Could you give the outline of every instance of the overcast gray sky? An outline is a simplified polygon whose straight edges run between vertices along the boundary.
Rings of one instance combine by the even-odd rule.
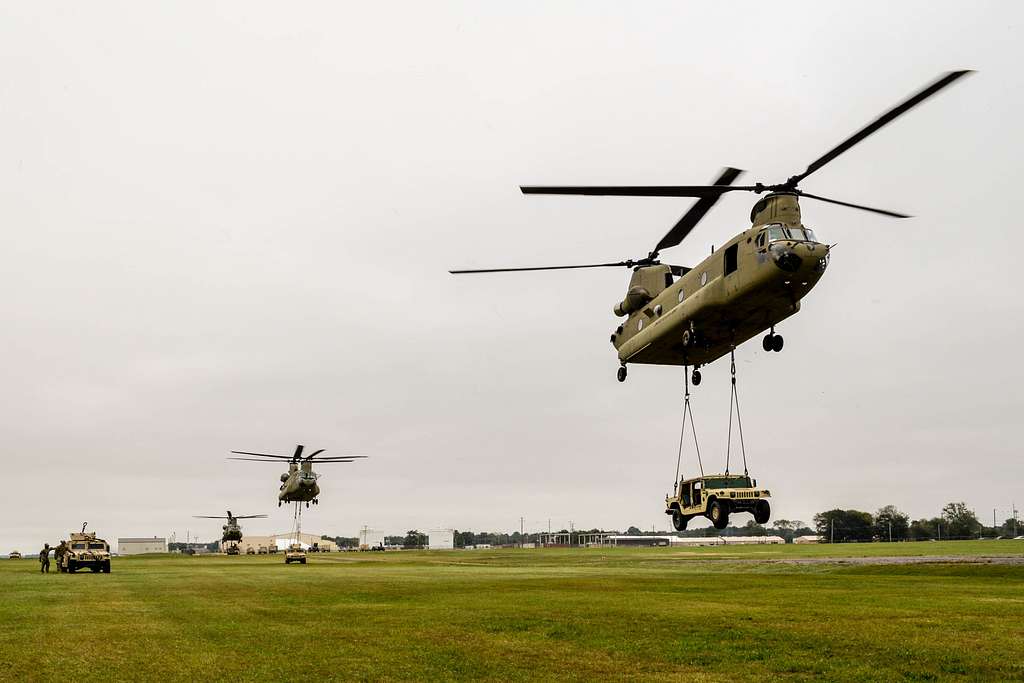
[[[963,499],[986,521],[1024,502],[1018,428],[1021,413],[1019,211],[1023,90],[1020,3],[846,3],[302,3],[4,3],[0,9],[0,184],[3,437],[0,551],[33,549],[86,521],[107,537],[197,532],[212,540],[220,527],[193,514],[270,513],[245,527],[251,534],[288,530],[291,515],[276,506],[278,466],[224,460],[231,448],[288,453],[296,444],[373,457],[361,463],[323,466],[321,505],[306,514],[305,530],[353,535],[362,524],[392,532],[443,525],[472,530],[563,527],[667,526],[661,505],[674,473],[681,406],[681,369],[635,365],[626,384],[616,383],[612,305],[623,296],[628,271],[605,270],[454,278],[447,268],[603,261],[642,256],[691,204],[687,199],[523,197],[519,183],[705,183],[727,164],[749,170],[742,180],[782,181],[883,111],[950,68],[979,70],[808,178],[805,190],[916,215],[905,222],[808,200],[803,220],[837,248],[825,278],[778,331],[787,339],[783,354],[764,354],[756,339],[739,350],[739,386],[751,470],[773,493],[774,516],[808,521],[822,508],[898,506],[916,518],[936,515],[944,502]],[[721,469],[728,423],[728,362],[708,366],[693,408],[708,470]],[[691,265],[746,226],[753,196],[728,194],[668,260]]]

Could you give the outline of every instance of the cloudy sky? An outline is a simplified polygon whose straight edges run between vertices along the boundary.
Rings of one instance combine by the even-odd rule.
[[[616,383],[612,305],[623,296],[628,271],[600,270],[455,278],[448,268],[604,261],[642,256],[689,206],[690,199],[522,196],[517,184],[705,183],[727,164],[749,170],[740,180],[779,182],[945,70],[979,70],[864,142],[807,181],[805,190],[916,215],[903,221],[807,201],[803,220],[837,248],[825,278],[778,331],[787,339],[783,354],[764,354],[756,338],[738,351],[739,384],[750,469],[773,492],[775,517],[808,520],[822,508],[896,505],[915,517],[936,515],[944,502],[964,500],[986,521],[1024,502],[1018,427],[1024,404],[1018,349],[1024,316],[1017,251],[1024,89],[1020,35],[1024,10],[1015,3],[928,3],[804,4],[610,3],[239,3],[4,3],[0,11],[0,159],[2,443],[0,553],[53,541],[85,520],[107,537],[196,533],[211,540],[220,528],[191,514],[269,513],[245,527],[253,534],[288,530],[291,516],[276,504],[278,466],[225,460],[231,448],[289,453],[295,444],[373,456],[362,463],[323,466],[321,505],[306,514],[306,530],[352,535],[364,524],[390,532],[446,526],[473,530],[526,528],[666,526],[662,503],[674,475],[681,410],[682,370],[635,365],[626,384]],[[708,366],[692,405],[708,471],[723,466],[729,405],[728,362]],[[726,196],[684,243],[664,256],[691,265],[746,226],[753,196]]]

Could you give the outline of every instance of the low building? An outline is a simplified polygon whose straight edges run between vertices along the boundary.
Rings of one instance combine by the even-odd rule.
[[[294,533],[283,533],[266,536],[246,535],[237,544],[240,554],[247,554],[250,547],[257,555],[262,547],[268,551],[272,548],[282,551],[287,549],[289,545],[298,542],[305,551],[315,543],[320,549],[330,552],[335,552],[339,549],[334,541],[321,539],[319,534],[300,533],[297,539]],[[225,545],[222,541],[222,553]],[[236,544],[232,540],[229,544]]]
[[[822,541],[821,537],[816,535],[806,535],[802,536],[794,537],[793,542],[797,544],[819,543]]]
[[[604,537],[605,543],[616,546],[645,546],[649,547],[653,546],[664,547],[669,546],[672,538],[668,536],[625,535],[608,535]]]
[[[427,548],[431,550],[447,550],[454,549],[454,529],[433,529],[428,531]]]
[[[117,555],[132,555],[154,553],[168,553],[166,538],[152,537],[150,538],[118,538],[117,543]]]

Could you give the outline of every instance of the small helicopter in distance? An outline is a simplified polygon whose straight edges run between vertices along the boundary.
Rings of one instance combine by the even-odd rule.
[[[317,505],[320,491],[317,481],[320,475],[313,471],[312,467],[314,460],[318,463],[347,463],[368,457],[360,455],[333,456],[317,458],[325,449],[318,450],[307,456],[302,456],[304,446],[299,444],[291,456],[238,451],[232,451],[232,453],[252,457],[232,457],[228,459],[264,462],[273,462],[277,463],[288,462],[289,470],[280,476],[281,485],[279,491],[279,507],[284,503],[298,503],[305,502],[307,509],[311,502]]]
[[[233,516],[229,509],[226,517],[222,516],[194,516],[194,518],[215,519],[224,519],[228,521],[223,527],[222,541],[226,543],[231,541],[238,542],[242,541],[242,532],[238,520],[242,519],[263,518],[268,516],[264,514],[256,515],[245,515]]]
[[[727,167],[710,186],[521,186],[523,194],[691,197],[698,199],[644,258],[609,263],[448,271],[453,274],[535,271],[608,267],[625,267],[633,269],[626,296],[612,308],[616,316],[627,318],[609,337],[619,356],[618,381],[626,381],[628,363],[693,366],[691,380],[695,386],[701,382],[700,367],[732,352],[740,344],[767,329],[761,345],[765,351],[782,351],[784,338],[774,332],[777,324],[799,311],[801,299],[814,287],[828,266],[832,246],[818,241],[817,234],[802,223],[799,199],[803,197],[898,218],[909,218],[905,214],[854,204],[804,192],[798,186],[804,179],[876,131],[971,71],[963,70],[948,73],[887,112],[810,164],[805,171],[777,184],[732,185],[742,171]],[[754,204],[750,214],[751,226],[725,243],[722,248],[692,268],[660,263],[660,251],[679,244],[726,192],[768,193]]]

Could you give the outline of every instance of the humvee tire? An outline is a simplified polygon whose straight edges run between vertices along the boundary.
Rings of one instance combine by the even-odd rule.
[[[110,573],[110,562],[108,559],[102,566],[102,572],[105,573]]]
[[[710,504],[709,509],[708,516],[716,529],[724,529],[728,526],[729,520],[729,513],[727,503],[716,499]]]
[[[66,570],[67,573],[75,573],[77,569],[76,561],[72,560],[68,560]]]
[[[764,524],[769,521],[771,514],[770,503],[766,500],[762,500],[757,503],[753,514],[755,522],[759,524]]]
[[[300,561],[301,564],[306,564],[306,559],[304,558],[303,557]]]
[[[689,518],[681,513],[678,509],[674,509],[672,516],[673,527],[678,531],[684,531],[687,527]]]

